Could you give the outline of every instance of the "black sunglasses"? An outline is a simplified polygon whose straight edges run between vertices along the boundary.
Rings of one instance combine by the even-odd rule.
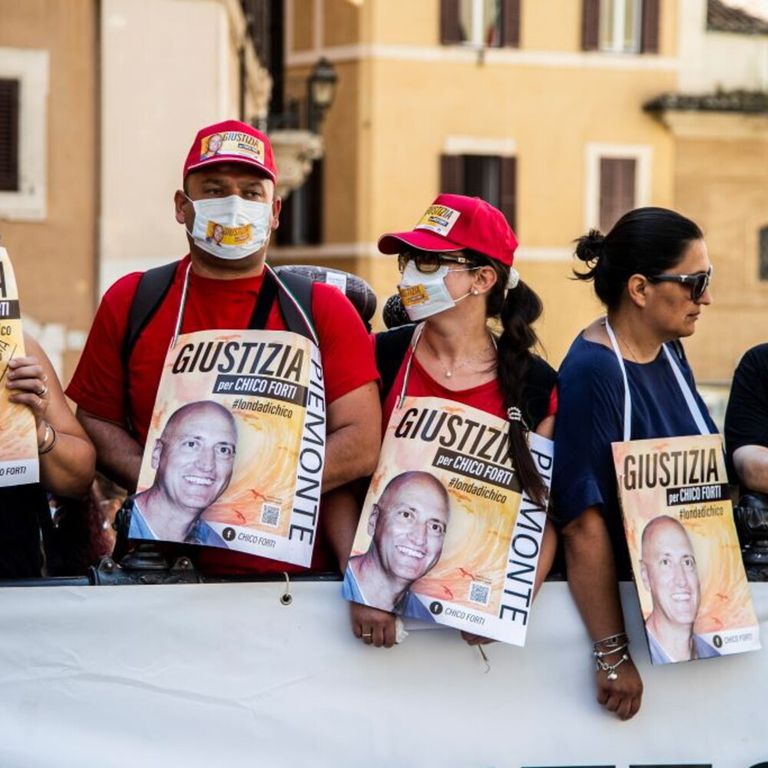
[[[663,274],[655,276],[647,276],[648,281],[652,283],[667,282],[676,282],[681,284],[690,286],[691,296],[692,301],[698,303],[710,284],[713,271],[712,265],[706,272],[701,272],[693,274]]]
[[[447,255],[442,252],[426,252],[422,251],[414,252],[406,251],[398,254],[398,267],[400,272],[403,273],[409,261],[413,261],[418,271],[424,274],[429,274],[437,272],[439,268],[445,264],[451,263],[466,264],[476,267],[471,259],[465,257],[453,255]]]

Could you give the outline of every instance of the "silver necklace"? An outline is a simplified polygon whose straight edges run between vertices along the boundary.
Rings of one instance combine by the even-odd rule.
[[[447,368],[441,360],[433,346],[427,341],[429,347],[442,371],[445,378],[449,379],[453,377],[456,371],[483,360],[488,347],[483,350],[482,354],[475,355],[467,358],[454,364],[452,368]],[[495,338],[489,334],[490,340],[495,353],[497,346]]]
[[[633,348],[629,343],[626,338],[617,331],[616,328],[613,328],[614,333],[621,344],[623,344],[631,356],[634,362],[639,364],[639,359],[635,353]],[[603,326],[607,325],[605,317],[602,322]]]

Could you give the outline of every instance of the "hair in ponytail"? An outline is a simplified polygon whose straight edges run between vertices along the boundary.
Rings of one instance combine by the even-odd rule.
[[[488,318],[496,318],[500,321],[502,330],[497,342],[497,366],[500,387],[504,396],[504,409],[519,408],[526,420],[530,418],[521,405],[526,378],[532,356],[532,349],[540,343],[532,325],[540,316],[543,308],[540,298],[522,279],[514,289],[507,290],[510,268],[506,265],[473,252],[467,252],[478,266],[491,266],[497,274],[497,279],[488,296],[486,314]],[[546,486],[538,472],[528,446],[526,431],[537,426],[508,418],[509,456],[518,473],[521,485],[537,503],[544,504],[547,495]]]

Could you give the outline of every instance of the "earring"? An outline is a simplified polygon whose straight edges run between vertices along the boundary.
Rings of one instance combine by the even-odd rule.
[[[472,289],[471,293],[475,296],[479,295],[479,291],[476,289]]]

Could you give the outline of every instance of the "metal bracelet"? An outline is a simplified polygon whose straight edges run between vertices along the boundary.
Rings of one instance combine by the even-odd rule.
[[[52,425],[46,422],[46,430],[42,444],[38,446],[38,455],[43,455],[52,451],[56,444],[58,436],[56,431]],[[46,441],[48,440],[50,435],[52,435],[50,442],[46,446]]]
[[[594,647],[601,646],[599,645],[616,646],[627,641],[627,634],[623,631],[594,642]]]
[[[596,670],[606,671],[608,680],[615,681],[618,677],[617,669],[620,665],[629,660],[629,655],[625,652],[621,658],[613,665],[607,663],[596,657]]]
[[[615,649],[624,644],[630,643],[626,634],[627,633],[622,632],[602,639],[597,641],[593,644],[593,651],[597,652],[599,651],[603,652]]]
[[[601,658],[612,655],[619,652],[625,650],[628,646],[628,642],[623,644],[613,649],[605,651],[593,650],[593,656],[596,658]]]

